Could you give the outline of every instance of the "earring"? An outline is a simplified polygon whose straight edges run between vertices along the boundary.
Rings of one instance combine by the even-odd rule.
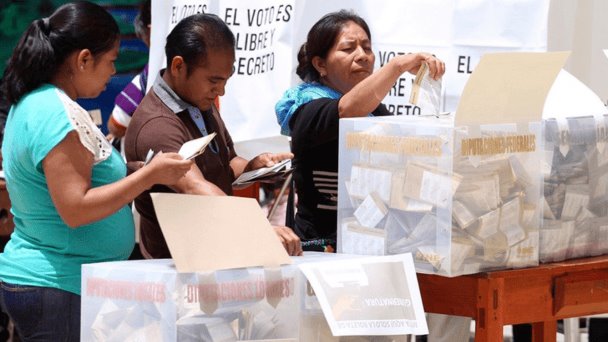
[[[84,65],[80,65],[80,69],[83,70],[84,70]]]
[[[320,73],[320,77],[322,78],[326,76],[326,74],[324,73]]]

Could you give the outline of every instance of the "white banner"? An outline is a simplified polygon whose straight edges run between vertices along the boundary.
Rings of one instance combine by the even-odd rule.
[[[225,95],[220,99],[222,115],[234,140],[242,141],[279,135],[279,126],[276,122],[274,105],[287,88],[300,82],[294,71],[297,65],[296,55],[311,26],[326,13],[342,9],[351,9],[364,18],[370,27],[377,69],[397,54],[422,51],[434,53],[447,64],[443,80],[444,96],[443,111],[455,111],[460,95],[469,76],[483,53],[505,51],[547,51],[547,23],[549,0],[521,0],[497,3],[490,0],[469,1],[463,0],[412,0],[402,1],[378,0],[252,0],[248,1],[228,0],[152,0],[152,38],[150,54],[150,79],[153,79],[165,62],[164,51],[165,37],[178,21],[189,15],[202,12],[218,14],[230,27],[236,36],[236,50],[235,73],[228,82]],[[404,74],[397,81],[384,102],[394,115],[415,115],[421,110],[408,102],[414,75]]]

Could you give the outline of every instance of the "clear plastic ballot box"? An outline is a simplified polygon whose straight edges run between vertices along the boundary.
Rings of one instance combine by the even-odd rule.
[[[522,125],[503,125],[481,126],[475,132],[466,127],[455,127],[452,116],[438,118],[394,117],[351,119],[341,120],[340,158],[339,171],[338,250],[343,253],[384,255],[412,252],[418,271],[452,276],[502,268],[538,265],[538,249],[540,218],[540,191],[541,128],[540,121]]]
[[[172,260],[168,259],[114,262],[83,265],[82,284],[81,341],[208,341],[271,340],[291,341],[297,337],[299,321],[297,308],[299,304],[297,288],[297,266],[289,265],[274,269],[258,267],[224,270],[207,273],[178,273]]]
[[[384,255],[411,252],[418,272],[454,276],[504,268],[536,266],[539,262],[539,229],[541,222],[541,164],[543,149],[541,115],[545,98],[568,53],[500,53],[484,55],[469,79],[455,115],[378,117],[344,119],[340,120],[338,207],[338,251],[342,253]]]
[[[273,268],[253,267],[202,273],[179,273],[170,259],[113,262],[83,265],[82,288],[81,341],[279,341],[336,342],[356,336],[356,341],[406,341],[406,334],[424,334],[428,333],[411,255],[400,255],[393,259],[370,258],[323,253],[308,253],[302,257],[293,257],[295,264]],[[374,335],[367,338],[359,335]]]
[[[600,255],[608,253],[608,149],[605,144],[608,140],[608,116],[604,115],[587,116],[544,120],[545,155],[542,170],[544,181],[544,202],[543,221],[540,232],[540,262],[561,261],[567,259]]]

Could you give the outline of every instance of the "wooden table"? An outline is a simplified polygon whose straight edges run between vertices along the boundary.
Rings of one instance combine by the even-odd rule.
[[[532,331],[533,341],[556,341],[558,319],[604,313],[608,313],[608,255],[597,257],[570,260],[562,262],[541,265],[533,268],[487,272],[450,278],[436,275],[418,274],[418,280],[424,306],[426,312],[472,317],[476,321],[475,341],[486,341],[490,342],[503,341],[503,325],[526,323],[532,323]]]

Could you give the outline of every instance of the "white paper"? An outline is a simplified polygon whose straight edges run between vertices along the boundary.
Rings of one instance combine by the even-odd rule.
[[[359,258],[346,260],[309,263],[298,265],[313,288],[334,336],[384,335],[427,334],[428,330],[426,323],[413,262],[410,253],[390,256]],[[345,281],[336,280],[336,273],[342,276]]]
[[[457,199],[473,213],[482,214],[497,208],[500,202],[500,180],[497,173],[493,173],[490,175],[484,175],[482,174],[468,178],[466,182],[461,183],[454,197]]]
[[[549,150],[545,150],[543,154],[544,158],[541,162],[541,174],[543,178],[547,178],[550,176],[552,167],[554,151],[553,149]]]
[[[534,227],[538,224],[540,216],[536,215],[540,213],[536,211],[541,209],[540,208],[533,204],[524,204],[522,218],[521,217],[521,222],[522,226],[528,229],[530,229],[530,227]]]
[[[543,229],[540,230],[540,261],[544,262],[561,261],[566,259],[566,255],[570,242],[573,238],[573,234],[575,226],[575,221],[545,221]]]
[[[608,225],[601,225],[598,227],[597,236],[597,241],[595,241],[597,244],[593,251],[593,255],[607,254],[608,250]]]
[[[390,198],[390,202],[389,206],[392,208],[401,210],[405,211],[420,212],[429,212],[434,208],[431,204],[420,201],[410,198],[406,197],[403,192],[403,189],[405,181],[405,171],[397,171],[393,173],[391,193]]]
[[[450,175],[441,170],[429,165],[424,165],[409,161],[406,167],[405,182],[403,185],[403,194],[409,198],[430,203],[440,207],[445,208],[451,200],[454,193],[462,180],[462,176],[456,174]]]
[[[244,172],[233,182],[233,186],[237,186],[251,182],[264,177],[269,176],[269,177],[285,169],[289,169],[291,164],[291,159],[285,159],[269,167],[264,167],[246,172]]]
[[[585,207],[581,208],[581,209],[576,217],[576,221],[578,222],[582,221],[586,219],[598,217],[596,215],[586,208]]]
[[[354,215],[357,219],[360,224],[366,227],[375,228],[380,221],[385,217],[388,212],[387,208],[377,194],[374,192],[367,196],[360,206],[355,210]]]
[[[354,165],[351,170],[350,186],[349,191],[350,195],[355,197],[364,198],[374,191],[379,195],[382,200],[388,203],[390,200],[391,184],[392,174],[389,170],[378,169],[367,167],[362,167]]]
[[[506,267],[526,267],[538,265],[539,235],[538,231],[527,232],[527,238],[518,244],[509,248],[509,257],[506,264]]]
[[[504,234],[498,233],[489,237],[483,241],[484,255],[484,260],[494,264],[503,264],[507,261],[509,248],[508,244],[507,239]]]
[[[599,167],[603,166],[608,163],[608,149],[604,149],[603,151],[600,151],[598,147],[597,156],[597,167]]]
[[[517,197],[501,207],[500,214],[500,229],[505,235],[507,237],[508,245],[512,246],[526,238],[526,233],[521,224],[522,213],[521,202],[521,198]]]
[[[445,208],[450,200],[452,192],[452,179],[444,176],[435,174],[424,170],[422,178],[422,182],[420,192],[420,199],[438,206]]]
[[[500,219],[500,210],[498,209],[490,212],[484,215],[479,218],[479,226],[477,230],[476,235],[483,239],[485,239],[493,235],[498,231]]]
[[[606,194],[608,187],[608,173],[606,173],[599,176],[596,176],[596,182],[594,182],[590,183],[595,185],[592,189],[592,198],[596,198],[606,196]]]
[[[577,215],[582,208],[586,208],[589,203],[589,186],[586,184],[577,184],[573,185],[566,185],[566,192],[565,199],[561,215],[561,220],[571,220],[575,219]]]
[[[191,159],[203,153],[208,144],[211,142],[216,135],[216,133],[212,133],[208,135],[200,138],[191,140],[183,144],[180,149],[178,153],[185,159]]]
[[[364,227],[358,225],[354,219],[344,219],[341,225],[341,252],[346,254],[367,255],[384,255],[385,253],[386,234],[385,230]]]
[[[452,207],[452,215],[460,228],[465,229],[476,221],[477,217],[472,214],[463,204],[458,201],[454,201]]]
[[[545,196],[542,197],[543,207],[543,218],[546,219],[555,220],[556,218],[551,209],[549,205]]]
[[[200,341],[225,342],[234,341],[238,338],[229,323],[220,317],[197,316],[180,319],[180,320],[176,322],[177,334],[177,340],[180,341],[191,342]]]
[[[452,249],[451,256],[452,272],[449,273],[455,273],[460,270],[463,265],[466,258],[473,256],[474,252],[474,246],[470,242],[466,241],[452,240]]]

